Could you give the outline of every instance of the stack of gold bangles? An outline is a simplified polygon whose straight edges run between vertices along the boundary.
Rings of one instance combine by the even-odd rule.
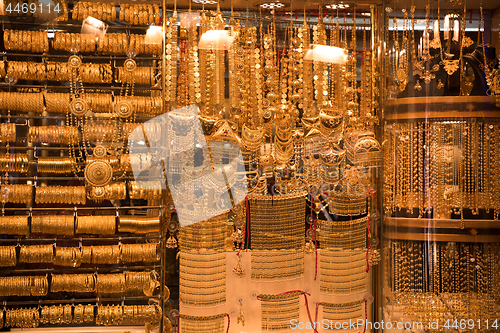
[[[41,62],[30,62],[12,61],[8,61],[7,75],[15,77],[19,80],[26,80],[43,81],[47,80],[46,64]]]
[[[46,31],[29,31],[27,30],[23,31],[6,29],[4,32],[4,45],[5,49],[10,50],[27,52],[36,53],[40,53],[47,52],[49,49],[48,36]]]
[[[160,320],[161,316],[161,309],[156,303],[151,305],[127,305],[123,306],[123,322],[126,323],[136,324],[151,323],[156,323]]]
[[[101,202],[104,200],[124,200],[126,197],[126,187],[125,183],[116,183],[108,185],[102,187],[93,187],[88,193],[88,198],[93,201],[97,202]]]
[[[16,172],[23,173],[27,172],[29,168],[29,164],[27,154],[10,154],[9,153],[0,155],[0,172]]]
[[[86,140],[94,141],[98,141],[111,142],[115,139],[118,138],[117,127],[112,125],[98,124],[85,124],[83,127],[83,133]]]
[[[88,234],[105,235],[110,235],[115,234],[116,222],[114,215],[108,215],[102,216],[78,216],[76,224],[76,233]]]
[[[40,113],[44,111],[44,107],[43,94],[38,92],[39,93],[32,93],[10,92],[0,92],[0,109],[7,109],[12,111]]]
[[[53,263],[53,258],[54,248],[53,244],[43,244],[41,245],[36,245],[24,246],[26,245],[21,246],[19,260],[20,263]]]
[[[16,128],[15,123],[1,123],[0,126],[0,142],[12,142],[16,141]]]
[[[75,157],[38,157],[37,162],[37,170],[39,173],[62,174],[71,173],[74,169],[77,163]],[[0,160],[0,166],[1,164],[1,158]]]
[[[27,308],[29,309],[22,308],[17,309],[10,309],[6,310],[6,314],[4,326],[7,327],[32,328],[38,327],[40,321],[39,318],[39,313],[37,308]]]
[[[17,184],[19,185],[1,185],[0,187],[1,199],[4,203],[8,202],[13,203],[30,203],[32,199],[32,185],[23,185]]]
[[[133,4],[121,4],[120,7],[119,20],[124,21],[130,24],[135,25],[150,25],[152,24],[159,25],[161,16],[159,6],[156,4],[152,5],[142,4],[137,5]]]
[[[96,48],[96,37],[90,34],[68,33],[56,32],[54,36],[54,40],[53,45],[55,50],[61,50],[71,52],[76,52],[74,51],[83,52],[95,52]]]
[[[92,292],[96,291],[96,279],[94,274],[53,274],[51,280],[50,291],[54,293],[57,292]]]
[[[16,266],[17,262],[17,259],[16,250],[15,246],[1,246],[0,249],[0,267],[12,267]]]
[[[132,83],[144,85],[155,85],[154,71],[152,67],[138,67],[132,71],[125,70],[123,67],[118,67],[116,73],[115,77],[117,82],[124,83]]]
[[[123,263],[144,262],[155,262],[160,259],[158,251],[158,243],[146,243],[144,244],[122,244],[121,249],[121,260]]]
[[[161,54],[162,43],[156,43],[152,41],[146,40],[145,35],[131,34],[130,37],[130,41],[129,48],[135,50],[137,54],[150,54],[157,55]]]
[[[82,250],[78,247],[56,247],[55,257],[53,261],[55,265],[61,266],[78,267],[82,264]]]
[[[114,21],[116,18],[116,10],[115,6],[111,3],[93,2],[80,1],[74,5],[72,15],[72,20],[84,20],[88,17],[91,16],[96,19],[104,21]]]
[[[128,49],[128,36],[124,33],[108,33],[98,40],[97,47],[97,52],[102,52],[108,54],[125,54]]]
[[[67,204],[86,204],[86,190],[84,186],[39,186],[36,188],[35,201],[38,204],[52,203]]]
[[[4,233],[10,235],[27,235],[29,230],[28,227],[28,218],[27,214],[22,216],[0,216],[0,233]]]
[[[154,233],[158,233],[160,230],[160,219],[158,216],[154,217],[125,216],[124,216],[120,216],[119,219],[118,232],[127,232],[139,234]]]
[[[85,98],[88,106],[93,112],[98,113],[102,113],[111,112],[113,109],[113,102],[112,95],[108,93],[86,93]]]
[[[59,306],[54,305],[49,307],[45,306],[41,309],[40,318],[40,323],[45,324],[52,324],[56,325],[65,324],[70,324],[73,322],[72,311],[72,307],[69,303],[65,305],[57,305]],[[75,309],[76,311],[76,306]]]
[[[50,234],[59,235],[70,236],[74,235],[75,229],[74,231],[75,226],[74,219],[73,215],[32,215],[31,231],[32,233],[43,234]]]
[[[45,99],[46,107],[46,112],[62,113],[66,114],[70,108],[70,95],[67,93],[52,93],[44,92],[43,94]]]
[[[78,128],[74,126],[67,126],[63,127],[59,126],[33,126],[29,128],[28,137],[29,142],[36,143],[48,143],[71,144],[77,144],[79,141],[78,133]]]
[[[130,199],[142,199],[146,200],[153,199],[160,199],[162,194],[162,188],[160,182],[150,181],[146,181],[138,183],[135,181],[131,181],[129,184],[129,195]]]
[[[3,296],[45,296],[48,291],[48,281],[46,276],[11,276],[7,277],[0,277],[0,294]]]

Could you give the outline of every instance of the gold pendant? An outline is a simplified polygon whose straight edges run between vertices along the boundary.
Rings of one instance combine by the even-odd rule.
[[[463,36],[462,43],[463,47],[468,47],[472,45],[473,45],[474,42],[473,42],[471,38],[467,36]]]
[[[419,81],[417,81],[414,87],[415,90],[420,91],[422,90],[422,86],[421,86]]]
[[[458,70],[459,66],[459,60],[442,60],[442,63],[447,74],[451,76],[452,75]]]
[[[438,80],[437,89],[442,89],[444,87],[444,83],[440,80]]]
[[[424,75],[421,76],[421,78],[423,78],[425,83],[428,84],[435,78],[435,74],[430,71],[431,70],[426,70]]]
[[[441,42],[439,38],[436,38],[431,41],[430,40],[429,46],[434,49],[437,49],[441,47]]]

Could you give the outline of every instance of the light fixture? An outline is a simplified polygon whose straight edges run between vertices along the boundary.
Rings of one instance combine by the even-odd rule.
[[[285,4],[281,2],[265,2],[260,4],[260,7],[266,9],[272,9],[285,7]]]
[[[304,57],[305,60],[308,60],[321,62],[337,64],[345,64],[347,61],[347,50],[345,49],[331,46],[321,45],[317,45],[313,44],[311,49],[307,51]]]
[[[222,50],[229,50],[233,41],[235,37],[230,35],[228,30],[210,30],[204,33],[203,33],[200,39],[198,46],[199,49]]]
[[[212,5],[217,4],[217,1],[213,0],[193,0],[194,3],[206,5]]]
[[[108,26],[102,21],[95,18],[91,16],[89,16],[83,21],[81,31],[82,34],[88,34],[93,35],[96,37],[101,37],[105,35]]]
[[[329,9],[345,9],[350,7],[349,4],[341,3],[337,3],[339,4],[334,4],[326,5],[325,7]]]
[[[164,27],[151,25],[146,32],[145,40],[145,44],[153,45],[154,44],[162,44],[163,38],[163,28]]]

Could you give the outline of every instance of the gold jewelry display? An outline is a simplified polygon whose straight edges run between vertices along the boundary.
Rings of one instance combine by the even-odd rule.
[[[160,258],[158,244],[156,243],[146,243],[142,244],[121,244],[121,262],[125,263],[144,262],[157,262]]]
[[[160,10],[157,4],[152,5],[142,4],[138,5],[130,4],[120,4],[120,10],[119,19],[128,23],[132,25],[152,25],[150,24],[159,25],[160,23]]]
[[[76,163],[76,159],[69,157],[43,157],[39,156],[37,160],[37,169],[38,173],[63,174],[71,173],[74,168]]]
[[[38,92],[34,93],[10,92],[0,92],[0,108],[7,109],[11,111],[26,112],[34,112],[40,114],[45,110],[44,102],[43,98],[43,94]]]
[[[1,201],[4,203],[10,202],[11,203],[30,203],[32,200],[32,191],[33,187],[30,185],[1,185],[0,188],[1,197]]]
[[[194,252],[180,251],[180,272],[179,299],[183,306],[190,307],[213,307],[226,303],[226,252],[204,251],[199,253]]]
[[[251,257],[251,277],[252,281],[275,281],[296,279],[302,277],[304,273],[305,258],[303,249],[288,249],[286,250],[252,250]]]
[[[318,237],[321,249],[340,250],[338,249],[345,250],[366,249],[367,245],[367,237],[368,217],[362,217],[364,218],[353,219],[346,221],[334,221],[318,220],[319,233],[318,231],[319,239]]]
[[[79,142],[78,137],[78,131],[77,127],[73,127],[47,126],[33,126],[29,128],[28,138],[29,142],[36,143],[45,143],[68,144],[76,144]]]
[[[233,248],[233,244],[230,238],[231,233],[233,228],[227,224],[228,222],[228,217],[226,213],[205,221],[196,223],[192,225],[186,226],[180,229],[178,236],[178,244],[181,251],[194,251],[202,249],[212,251],[222,251]]]
[[[6,29],[4,32],[4,43],[5,49],[9,50],[26,52],[35,53],[43,53],[48,51],[49,47],[48,39],[48,35],[46,31],[26,31],[12,30]]]
[[[357,301],[346,303],[330,303],[320,302],[323,309],[323,318],[328,322],[329,328],[338,327],[341,325],[347,325],[343,323],[353,323],[358,321],[356,320],[365,320],[365,313],[364,309],[365,305],[363,300],[359,300],[361,301]]]
[[[122,200],[126,199],[126,187],[125,183],[116,183],[108,185],[101,187],[93,187],[88,191],[87,196],[88,199],[97,202],[101,202],[107,200]]]
[[[154,68],[150,67],[137,67],[132,71],[126,70],[122,67],[117,67],[115,74],[115,78],[116,82],[121,83],[132,83],[144,85],[155,85],[155,81]]]
[[[123,306],[123,322],[126,323],[136,324],[151,323],[158,323],[161,318],[161,310],[157,304],[151,305],[127,305]]]
[[[261,294],[257,297],[261,302],[261,319],[262,331],[266,332],[271,331],[290,330],[290,323],[295,320],[299,321],[299,298],[301,294],[300,292],[292,292],[290,293],[273,295],[267,294]]]
[[[36,186],[35,202],[41,204],[48,203],[71,204],[77,205],[86,203],[86,191],[84,186]]]
[[[82,260],[82,250],[78,247],[59,247],[59,246],[55,248],[54,264],[58,266],[77,267],[81,266]]]
[[[139,184],[135,181],[131,181],[129,184],[129,195],[130,199],[157,199],[161,198],[162,186],[160,182],[152,181],[144,181],[139,183]]]
[[[37,308],[22,308],[18,309],[7,309],[6,311],[5,318],[4,327],[33,328],[39,327],[40,320],[39,313]]]
[[[367,266],[366,257],[366,250],[327,250],[323,249],[319,251],[320,259],[320,289],[321,293],[330,294],[349,294],[362,291],[366,289],[366,279],[367,275],[366,270]]]
[[[16,128],[15,123],[9,123],[1,123],[0,126],[0,141],[3,142],[15,142],[16,140]]]
[[[225,328],[225,322],[226,314],[222,314],[211,316],[190,316],[180,314],[180,321],[181,333],[200,333],[204,332],[209,333],[214,333],[223,332]]]
[[[126,232],[138,234],[157,233],[160,231],[160,219],[158,216],[154,217],[130,216],[119,216],[118,232]]]
[[[17,262],[17,259],[16,250],[15,246],[1,246],[0,249],[0,267],[12,267],[16,266]]]
[[[116,221],[114,215],[108,215],[102,216],[77,216],[75,232],[78,234],[84,234],[107,235],[111,235],[115,234]]]
[[[51,293],[66,292],[91,293],[96,291],[96,278],[94,274],[52,274],[50,288]],[[98,279],[101,275],[98,275]]]
[[[11,235],[28,235],[29,230],[28,225],[28,216],[0,216],[0,232]]]
[[[53,263],[54,259],[54,244],[47,244],[45,245],[37,245],[21,246],[19,258],[19,263]]]
[[[116,9],[113,3],[91,2],[79,1],[74,5],[72,15],[72,20],[78,20],[83,21],[89,16],[102,21],[114,21],[116,18]]]
[[[52,234],[59,235],[70,236],[74,235],[74,219],[73,215],[33,215],[31,221],[31,233]]]
[[[6,154],[4,155],[0,155],[0,172],[12,172],[25,173],[29,170],[29,166],[28,157],[26,154]]]
[[[48,291],[48,281],[46,276],[10,276],[8,277],[0,277],[0,290],[2,295],[7,296],[46,296]]]

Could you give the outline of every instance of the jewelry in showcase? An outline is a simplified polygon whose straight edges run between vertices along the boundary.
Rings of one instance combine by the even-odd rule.
[[[116,9],[114,5],[110,3],[97,2],[93,2],[79,1],[73,6],[72,17],[73,20],[79,20],[83,21],[90,16],[97,20],[106,21],[116,21]]]
[[[367,270],[366,254],[366,250],[327,250],[323,249],[319,251],[320,257],[320,289],[321,293],[330,294],[349,294],[362,291],[366,289]]]
[[[159,25],[161,16],[160,10],[158,4],[151,5],[141,4],[137,5],[131,4],[120,4],[119,19],[133,25],[148,25],[150,24]]]
[[[131,216],[119,216],[118,231],[121,232],[128,232],[137,234],[158,233],[160,230],[160,217],[158,216],[153,217]]]
[[[3,267],[12,267],[16,266],[17,262],[17,257],[16,250],[15,246],[4,246],[0,247],[0,266]]]
[[[351,323],[358,322],[358,320],[366,320],[364,307],[366,306],[363,300],[346,303],[329,303],[321,302],[321,306],[323,307],[323,316],[324,320],[327,320],[329,328],[332,329],[341,325],[346,325],[343,323]]]
[[[86,204],[86,191],[84,186],[37,186],[35,194],[35,203],[39,204],[49,203],[72,204]]]
[[[180,325],[182,333],[216,333],[223,332],[224,330],[226,314],[222,314],[211,316],[190,316],[180,314]]]
[[[348,250],[365,249],[367,245],[367,229],[368,217],[361,218],[345,221],[334,221],[318,220],[318,225],[319,229],[318,233],[319,237],[318,239],[320,244],[321,249],[327,249],[331,250],[338,249]]]
[[[302,292],[291,292],[289,293],[273,295],[267,294],[261,294],[257,296],[257,299],[261,301],[261,317],[262,329],[264,332],[284,330],[289,330],[292,322],[299,319],[299,298]]]
[[[77,216],[76,220],[75,231],[78,234],[84,234],[107,235],[111,235],[115,234],[116,222],[114,215],[106,215],[104,216]]]

